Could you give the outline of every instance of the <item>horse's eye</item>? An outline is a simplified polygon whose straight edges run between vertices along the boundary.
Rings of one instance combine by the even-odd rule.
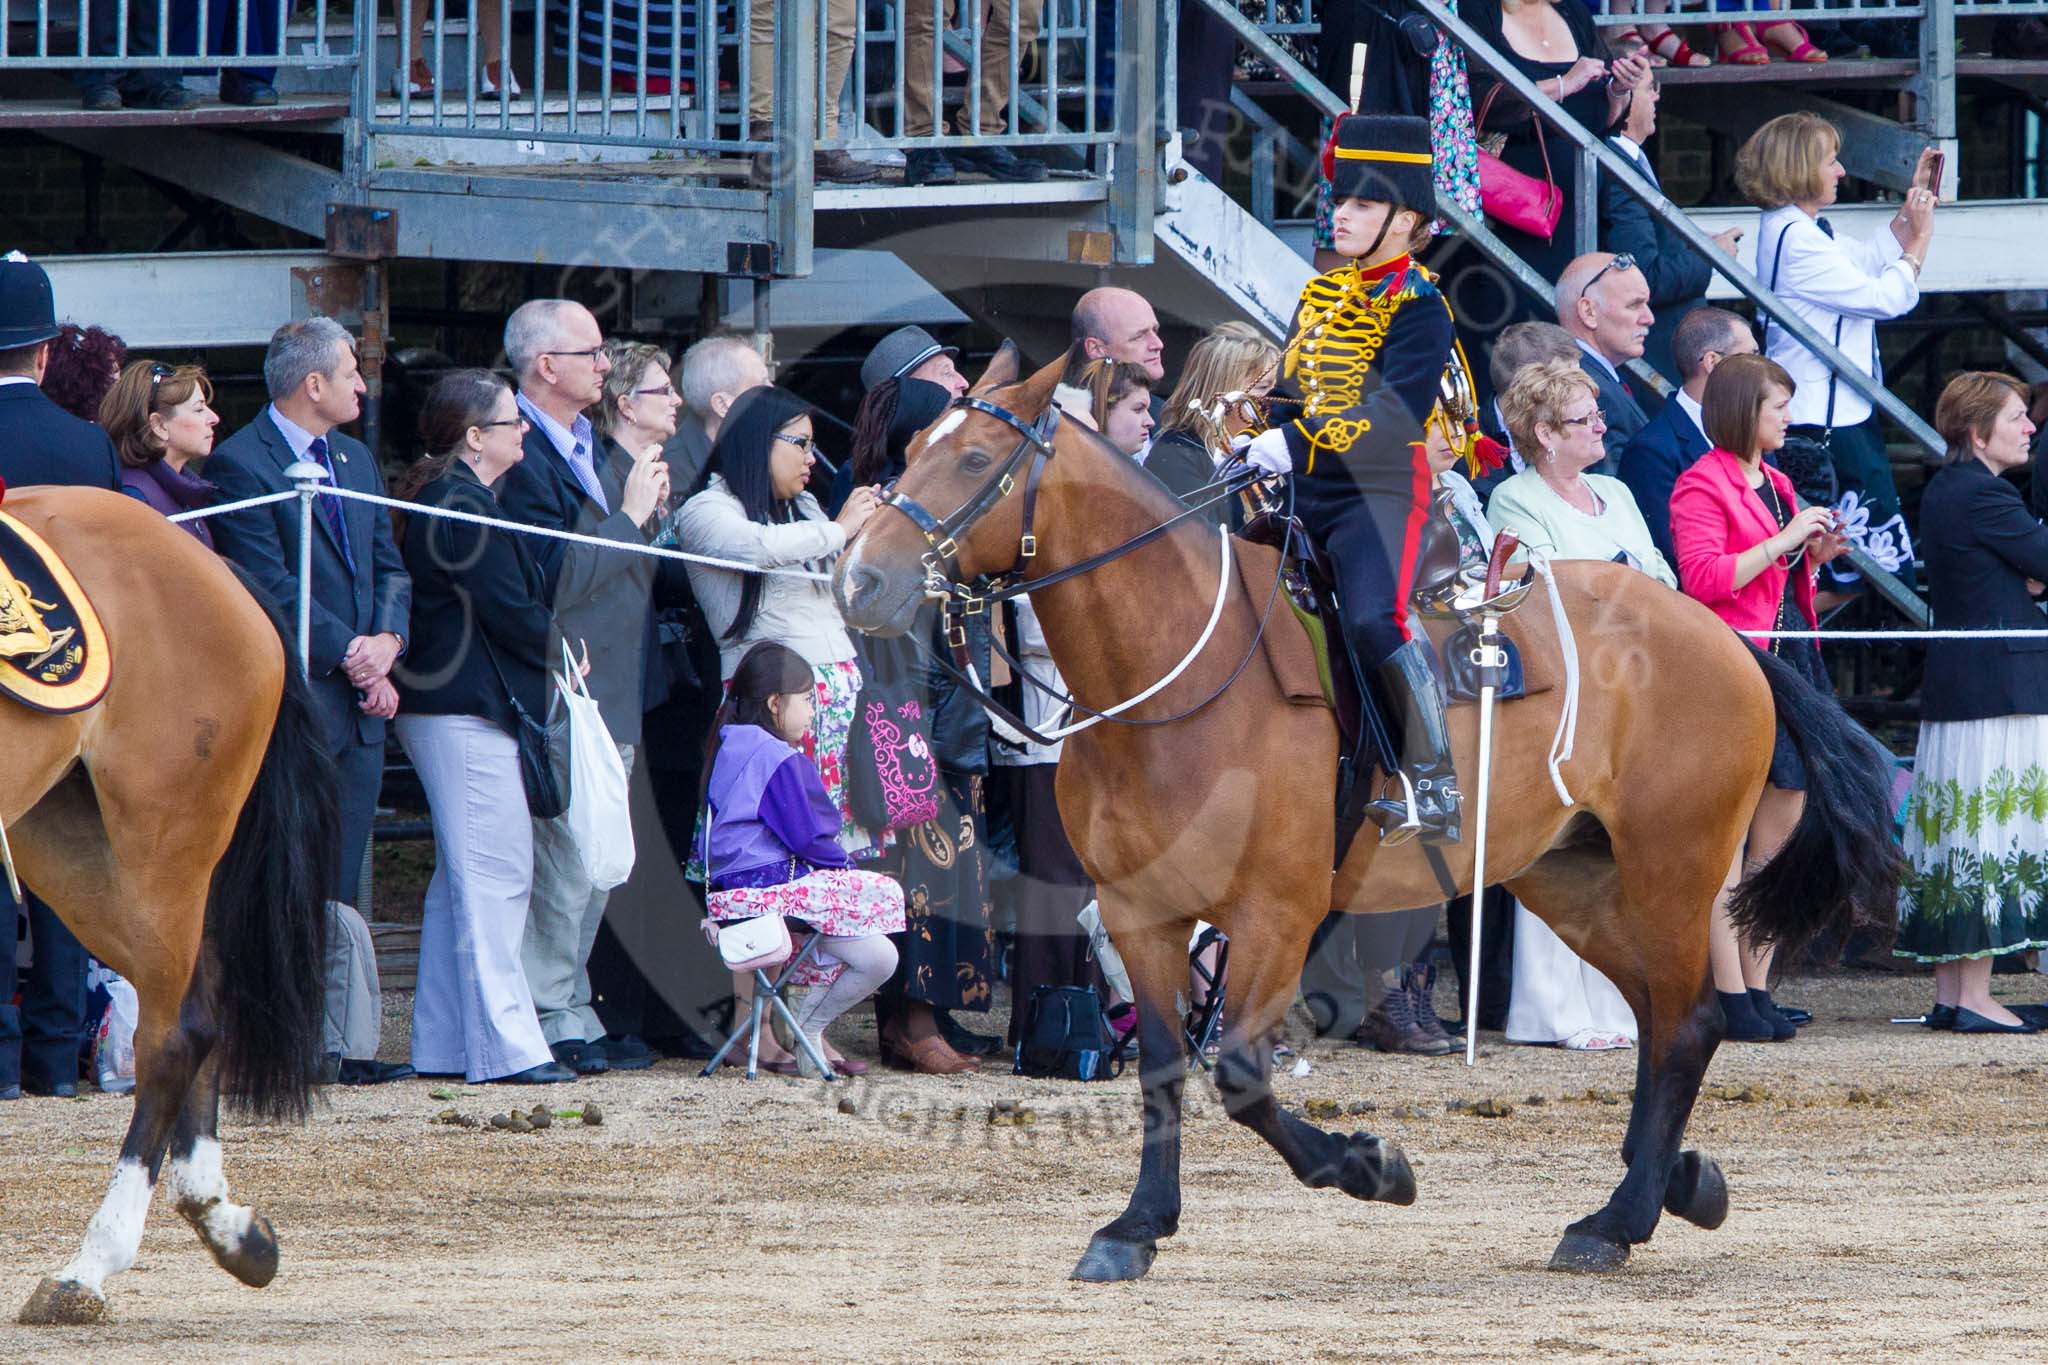
[[[962,459],[961,466],[964,471],[970,473],[979,473],[985,471],[991,464],[992,458],[987,452],[978,450],[968,452]]]

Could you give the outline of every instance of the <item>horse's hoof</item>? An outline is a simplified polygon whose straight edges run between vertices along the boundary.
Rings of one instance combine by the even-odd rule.
[[[1622,1269],[1629,1258],[1629,1247],[1625,1244],[1606,1240],[1586,1233],[1568,1232],[1558,1245],[1549,1264],[1550,1270],[1586,1274],[1608,1273]]]
[[[1704,1229],[1715,1229],[1722,1225],[1729,1212],[1728,1188],[1722,1170],[1713,1159],[1695,1150],[1681,1152],[1669,1179],[1663,1207],[1669,1212]]]
[[[1099,1283],[1131,1281],[1141,1278],[1149,1271],[1156,1254],[1156,1242],[1148,1240],[1140,1242],[1126,1241],[1097,1234],[1070,1276],[1071,1280]]]
[[[104,1297],[75,1282],[44,1277],[18,1315],[18,1324],[30,1326],[74,1326],[98,1324],[106,1320],[107,1306]]]
[[[1356,1132],[1346,1139],[1337,1182],[1339,1187],[1355,1198],[1404,1206],[1413,1205],[1417,1196],[1417,1185],[1411,1165],[1399,1146],[1370,1134]]]
[[[240,1282],[252,1288],[264,1288],[276,1277],[280,1261],[280,1253],[274,1227],[266,1217],[255,1214],[237,1249],[227,1252],[216,1252],[217,1262]]]

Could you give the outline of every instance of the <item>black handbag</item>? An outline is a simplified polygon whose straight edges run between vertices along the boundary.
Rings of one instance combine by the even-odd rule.
[[[1038,986],[1031,996],[1014,1055],[1013,1074],[1030,1077],[1081,1080],[1109,1079],[1120,1076],[1125,1066],[1114,1030],[1109,1025],[1099,996],[1092,986],[1066,987]]]
[[[1808,505],[1833,506],[1839,496],[1839,482],[1832,459],[1831,440],[1838,381],[1838,376],[1831,372],[1823,433],[1819,439],[1790,433],[1776,453],[1775,462],[1791,481],[1799,498]],[[1790,227],[1790,223],[1781,233],[1773,258],[1770,286],[1774,293],[1786,238]],[[1838,315],[1833,341],[1836,349],[1840,348],[1843,319]]]
[[[846,782],[854,819],[875,833],[911,827],[937,818],[940,810],[937,767],[924,700],[905,662],[902,642],[874,640],[863,643],[861,664],[863,678],[846,751]]]
[[[537,819],[555,819],[566,811],[569,802],[567,775],[558,771],[552,757],[557,745],[566,743],[567,716],[565,712],[549,726],[536,721],[521,703],[511,687],[486,637],[480,631],[476,637],[501,684],[515,720],[515,734],[521,779],[531,817]]]

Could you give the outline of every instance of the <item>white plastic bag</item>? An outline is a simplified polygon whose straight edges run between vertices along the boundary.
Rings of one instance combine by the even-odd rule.
[[[608,890],[626,882],[633,868],[635,856],[625,767],[594,700],[590,694],[565,640],[562,647],[564,667],[556,682],[568,718],[569,804],[564,817],[580,854],[586,876],[597,890]]]
[[[94,1073],[100,1090],[106,1093],[125,1093],[132,1090],[136,1084],[134,1040],[139,1018],[139,1001],[133,985],[107,969],[104,984],[109,996],[109,1004],[100,1022],[95,1036],[92,1055]]]

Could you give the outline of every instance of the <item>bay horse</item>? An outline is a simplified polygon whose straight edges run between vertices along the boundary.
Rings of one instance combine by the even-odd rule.
[[[1572,561],[1554,566],[1584,678],[1565,807],[1546,767],[1563,704],[1562,689],[1498,706],[1488,871],[1619,987],[1640,1023],[1638,1084],[1622,1152],[1627,1174],[1602,1209],[1570,1225],[1551,1259],[1558,1270],[1616,1270],[1667,1211],[1707,1229],[1726,1218],[1728,1191],[1717,1162],[1680,1144],[1702,1077],[1723,1030],[1708,966],[1708,923],[1769,770],[1776,715],[1784,719],[1810,772],[1805,813],[1784,848],[1740,885],[1735,917],[1763,940],[1791,943],[1889,908],[1896,879],[1886,765],[1874,742],[1782,662],[1750,647],[1705,607],[1620,564]],[[1177,1224],[1184,1054],[1176,998],[1188,979],[1186,946],[1198,918],[1229,934],[1232,1008],[1214,1078],[1228,1114],[1266,1139],[1303,1184],[1401,1205],[1415,1200],[1414,1174],[1399,1147],[1364,1133],[1327,1133],[1279,1107],[1269,1086],[1270,1038],[1292,1002],[1312,931],[1330,909],[1369,913],[1425,906],[1445,898],[1420,846],[1359,838],[1333,875],[1338,731],[1328,710],[1289,704],[1267,666],[1237,669],[1256,647],[1277,563],[1261,548],[1231,591],[1208,645],[1180,677],[1119,720],[1170,719],[1165,725],[1103,723],[1067,738],[1056,786],[1064,828],[1098,890],[1102,918],[1134,981],[1140,1017],[1143,1135],[1138,1180],[1124,1212],[1094,1234],[1073,1275],[1092,1282],[1140,1278]],[[871,635],[903,634],[920,618],[929,571],[959,582],[1014,572],[1024,588],[1165,523],[1181,505],[1137,465],[1073,422],[1054,425],[1049,448],[1033,451],[1062,364],[1019,382],[1016,352],[1006,347],[971,392],[911,443],[908,471],[838,561],[834,587],[847,623]],[[1098,710],[1139,695],[1186,657],[1211,614],[1222,547],[1215,529],[1184,524],[1133,552],[1030,594],[1054,659],[1074,698]],[[1475,791],[1476,707],[1450,713],[1462,790]],[[1470,842],[1440,850],[1461,890],[1473,889]],[[1283,604],[1268,628],[1296,630]]]
[[[0,809],[22,882],[46,900],[95,957],[132,983],[139,999],[134,1108],[109,1187],[74,1260],[38,1286],[19,1316],[24,1324],[89,1323],[105,1316],[104,1280],[132,1265],[164,1157],[176,1206],[223,1269],[254,1288],[270,1283],[280,1263],[270,1221],[229,1200],[217,1130],[220,1097],[265,1120],[303,1117],[312,1096],[321,1030],[326,900],[334,869],[334,777],[303,682],[287,660],[280,621],[217,555],[140,501],[100,489],[46,487],[9,490],[0,506],[57,551],[104,624],[112,673],[101,700],[76,714],[44,714],[0,696]]]

